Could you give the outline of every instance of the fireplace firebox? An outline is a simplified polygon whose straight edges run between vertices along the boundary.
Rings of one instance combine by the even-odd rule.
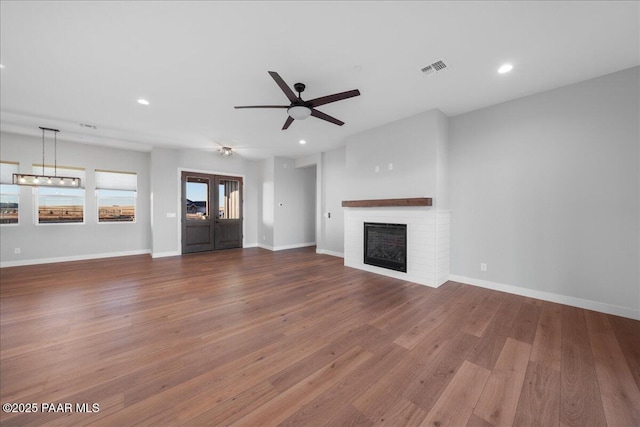
[[[407,235],[406,224],[368,223],[370,222],[364,222],[364,263],[375,266],[403,272],[407,272]]]

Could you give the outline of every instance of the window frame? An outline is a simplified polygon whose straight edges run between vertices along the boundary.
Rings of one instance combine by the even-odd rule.
[[[0,227],[14,227],[20,225],[20,186],[13,183],[13,173],[19,173],[19,162],[8,161],[4,161],[0,160],[0,165],[10,165],[10,166],[13,171],[11,171],[11,180],[4,182],[0,178],[0,201],[2,198],[2,196],[17,196],[17,222],[12,222],[6,223],[0,222]],[[13,193],[3,193],[2,190],[3,186],[14,188],[17,190],[15,194]]]
[[[100,225],[107,224],[136,224],[138,217],[138,207],[137,198],[138,194],[137,187],[137,172],[121,171],[99,169],[95,169],[95,189],[96,223]],[[130,192],[133,200],[133,220],[120,221],[118,220],[101,220],[100,213],[101,208],[100,201],[102,199],[109,198],[109,196],[101,196],[100,191],[113,191]],[[120,184],[104,183],[103,179],[101,179],[100,174],[113,174],[135,176],[135,185]],[[115,196],[115,198],[126,198],[123,196]]]
[[[99,193],[102,189],[97,189],[95,190],[96,206],[96,220],[97,224],[101,225],[108,224],[133,224],[137,223],[137,208],[138,210],[137,201],[137,191],[129,190],[116,190],[119,191],[128,191],[132,193],[133,203],[133,220],[129,221],[105,220],[100,220],[100,208],[101,210],[100,202],[101,198],[114,198],[113,196],[100,196]],[[122,196],[120,196],[116,196],[115,198],[126,198]],[[108,191],[110,190],[105,189],[101,191]]]
[[[64,188],[69,190],[82,191],[82,221],[68,221],[58,222],[54,221],[46,222],[40,222],[40,217],[39,213],[40,209],[40,199],[41,195],[39,190],[42,188],[58,188],[56,187],[33,187],[34,205],[34,222],[36,226],[48,226],[71,225],[82,225],[86,224],[86,188]],[[65,195],[44,195],[50,197],[70,197]]]
[[[34,222],[36,226],[63,225],[83,225],[87,223],[86,212],[86,188],[84,187],[86,180],[86,169],[81,167],[76,167],[59,165],[41,164],[32,164],[32,173],[37,174],[53,175],[56,174],[61,176],[78,177],[80,180],[80,186],[76,187],[58,187],[54,186],[48,187],[32,187],[34,198]],[[52,189],[61,188],[69,190],[82,190],[82,221],[65,222],[67,221],[59,222],[54,221],[48,222],[40,222],[40,188],[45,188]],[[68,196],[58,196],[61,197],[70,197]],[[55,195],[51,197],[59,197]]]

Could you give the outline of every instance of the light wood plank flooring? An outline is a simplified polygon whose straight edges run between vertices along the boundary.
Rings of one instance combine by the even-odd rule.
[[[0,378],[2,403],[37,403],[38,413],[1,413],[2,426],[57,425],[223,425],[256,426],[286,425],[341,426],[359,425],[500,426],[635,426],[640,425],[640,322],[452,282],[435,289],[344,267],[340,258],[316,254],[311,248],[274,253],[256,248],[160,259],[140,256],[1,269],[0,292]],[[96,402],[99,412],[86,413]],[[75,404],[87,404],[80,413]]]

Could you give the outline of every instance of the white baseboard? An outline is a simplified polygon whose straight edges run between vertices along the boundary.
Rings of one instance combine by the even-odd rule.
[[[0,262],[0,268],[8,267],[55,263],[64,262],[86,260],[117,257],[136,255],[149,254],[152,252],[148,249],[144,250],[127,251],[96,254],[89,254],[73,256],[34,259],[14,261]]]
[[[259,247],[259,244],[257,243],[247,243],[249,244],[245,244],[244,243],[243,248],[248,248]]]
[[[342,258],[344,258],[344,253],[340,252],[333,251],[324,249],[318,249],[317,248],[316,253],[320,254],[324,254]]]
[[[504,284],[473,278],[455,275],[449,275],[449,280],[485,288],[509,293],[543,300],[581,308],[605,313],[633,319],[640,320],[640,310],[636,310],[631,308],[568,296]]]
[[[168,251],[166,252],[154,252],[151,254],[152,258],[162,258],[167,257],[178,256],[182,255],[180,251]]]
[[[258,243],[257,245],[258,247],[273,251],[277,251],[307,247],[316,245],[316,243],[314,242],[308,242],[306,243],[302,243],[289,245],[277,246],[271,246],[263,244]]]

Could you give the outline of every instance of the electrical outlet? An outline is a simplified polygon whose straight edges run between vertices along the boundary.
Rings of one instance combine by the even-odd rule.
[[[393,163],[389,163],[388,166],[388,170],[391,171],[393,170]]]
[[[262,237],[263,242],[264,241],[266,240],[266,236],[264,234]]]
[[[487,271],[487,264],[485,263],[481,263],[480,266],[480,270],[483,271]]]
[[[15,248],[14,250],[14,254],[21,254],[21,248]]]
[[[376,165],[375,168],[375,173],[379,173],[380,169],[379,165]]]

